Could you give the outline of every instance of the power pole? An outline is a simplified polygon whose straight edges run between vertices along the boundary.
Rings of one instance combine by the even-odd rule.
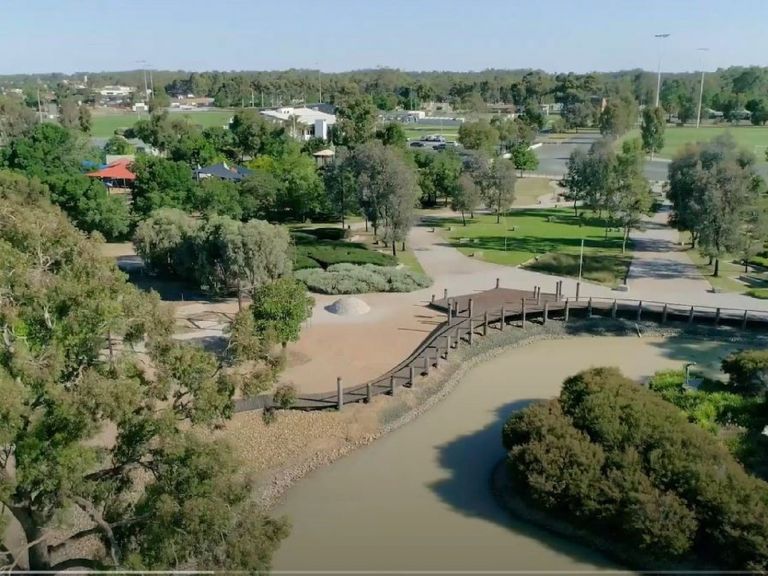
[[[659,52],[658,66],[657,73],[657,85],[656,94],[655,107],[659,108],[660,97],[661,75],[661,69],[663,49],[663,40],[669,37],[672,34],[666,33],[662,34],[655,34],[654,37],[660,39],[662,42]]]

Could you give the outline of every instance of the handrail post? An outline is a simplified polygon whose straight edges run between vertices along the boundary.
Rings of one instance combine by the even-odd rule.
[[[721,312],[721,309],[718,307],[716,310],[714,323],[716,327],[719,324]]]
[[[570,302],[568,298],[567,297],[565,301],[564,316],[564,322],[568,323],[569,319],[570,307]]]
[[[458,317],[459,313],[458,308],[458,300],[454,300],[453,303],[453,316],[454,318]]]
[[[430,371],[430,362],[429,357],[428,350],[425,350],[424,353],[425,364],[424,369],[424,373],[427,377],[428,376]]]
[[[748,315],[748,311],[746,310],[744,310],[744,312],[741,325],[742,330],[745,330],[747,327]]]
[[[536,297],[536,304],[539,305],[540,305],[541,301],[541,287],[538,287]]]
[[[468,318],[472,318],[474,310],[473,302],[473,298],[469,298],[468,301]]]
[[[500,331],[504,331],[505,323],[505,307],[502,303],[500,315]]]
[[[688,323],[689,325],[693,323],[694,315],[694,306],[691,306],[689,313]]]
[[[340,412],[343,408],[344,401],[343,392],[343,382],[341,377],[337,377],[337,408]]]
[[[395,376],[391,374],[390,379],[390,394],[393,398],[395,395]]]
[[[588,301],[588,318],[592,318],[592,298],[590,297]]]
[[[366,386],[366,403],[371,403],[372,401],[373,394],[372,393],[372,385],[369,381]]]
[[[415,384],[415,369],[413,365],[409,365],[409,382],[411,387],[413,388]]]
[[[637,314],[637,319],[636,317],[637,322],[640,322],[641,320],[642,308],[642,301],[639,301],[638,303]]]
[[[523,298],[521,304],[521,328],[525,330],[526,318],[526,313],[525,298]]]
[[[488,323],[489,319],[488,316],[488,312],[487,309],[484,313],[484,318],[483,323],[484,321],[483,330],[483,336],[487,336],[488,330]]]
[[[577,303],[579,301],[580,293],[580,288],[581,282],[577,282],[576,285],[576,294],[575,299]]]
[[[666,323],[667,319],[668,309],[668,305],[666,304],[664,304],[662,312],[662,317],[661,322],[662,324]]]
[[[447,360],[451,347],[451,335],[447,333],[446,338],[446,346],[445,357]]]
[[[447,300],[448,298],[448,289],[446,288],[444,288],[443,299]]]
[[[435,294],[433,294],[435,293],[431,294],[431,304],[434,304],[435,300]]]
[[[612,319],[616,319],[617,313],[617,301],[618,300],[614,299],[611,309],[611,317]]]
[[[496,279],[495,288],[498,289],[500,288],[500,278],[497,277]]]
[[[436,344],[435,350],[434,365],[435,368],[439,368],[440,362],[441,357],[439,349]]]
[[[468,340],[470,347],[473,343],[474,323],[471,317],[470,316],[469,323],[469,329]]]
[[[453,304],[452,299],[448,299],[447,302],[447,321],[449,325],[451,324],[453,315],[452,312],[452,306]]]
[[[549,302],[545,300],[543,308],[542,325],[546,325],[548,318],[548,308]]]

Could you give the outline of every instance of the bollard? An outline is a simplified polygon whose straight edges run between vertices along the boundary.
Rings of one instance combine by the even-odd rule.
[[[413,365],[409,366],[409,382],[411,387],[414,387],[415,383],[415,369]]]
[[[444,288],[444,292],[443,299],[447,299],[448,297],[448,292],[447,288]]]
[[[500,288],[500,278],[497,277],[496,279],[495,288],[498,289]]]
[[[667,319],[668,309],[668,305],[666,304],[664,304],[662,312],[662,317],[661,322],[662,324],[666,323]]]
[[[691,306],[689,314],[688,323],[689,325],[692,324],[694,317],[694,306]]]
[[[486,310],[484,314],[483,336],[487,336],[488,328],[488,313]]]
[[[569,322],[570,304],[569,299],[566,298],[565,302],[564,315],[564,322]]]
[[[588,318],[592,318],[592,298],[590,297],[588,301]]]
[[[577,282],[576,287],[576,292],[575,299],[578,303],[579,300],[580,292],[580,282]]]
[[[636,321],[639,322],[641,321],[642,307],[642,301],[639,301],[638,304]]]
[[[451,335],[447,333],[446,338],[446,346],[445,357],[447,360],[451,347]]]
[[[371,403],[372,401],[373,394],[372,393],[372,385],[369,381],[366,386],[366,403]]]
[[[395,395],[395,376],[391,374],[390,379],[390,394],[393,398]]]
[[[611,309],[611,317],[612,319],[616,319],[617,313],[617,302],[614,298]]]
[[[435,300],[435,294],[433,294],[435,293],[431,294],[431,303],[434,304]]]
[[[548,301],[544,301],[542,323],[544,326],[547,322],[548,318]]]
[[[521,327],[525,330],[526,316],[525,300],[523,297],[521,305]]]
[[[721,309],[718,307],[716,310],[714,322],[714,324],[716,327],[719,323],[720,319]]]
[[[337,376],[337,408],[340,412],[342,410],[344,401],[343,393],[342,378]]]
[[[469,327],[468,342],[470,346],[472,345],[473,341],[474,327],[474,323],[472,319],[470,317],[469,322]]]
[[[468,300],[468,317],[472,318],[473,314],[474,311],[473,300],[474,299],[470,298]]]
[[[741,326],[742,330],[745,330],[747,327],[748,316],[748,312],[749,311],[745,310],[743,316]]]
[[[501,306],[500,317],[500,328],[499,326],[500,331],[503,331],[505,326],[505,306],[503,305]]]

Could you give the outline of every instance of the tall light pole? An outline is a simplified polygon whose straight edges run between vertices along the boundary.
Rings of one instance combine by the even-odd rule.
[[[698,103],[697,121],[696,126],[698,128],[700,127],[702,106],[703,97],[704,77],[705,73],[704,60],[704,54],[702,54],[701,61],[701,72],[700,91]],[[708,48],[698,48],[697,50],[703,53],[709,50]]]
[[[659,108],[660,98],[661,76],[661,69],[663,50],[663,44],[661,44],[659,51],[659,55],[657,73],[657,85],[656,94],[655,107]],[[664,33],[662,34],[655,34],[654,37],[663,41],[671,35],[668,33]]]

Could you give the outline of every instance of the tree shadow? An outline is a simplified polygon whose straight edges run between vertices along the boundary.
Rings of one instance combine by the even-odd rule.
[[[501,434],[504,423],[512,413],[524,408],[537,400],[527,399],[508,403],[495,410],[495,418],[488,426],[438,447],[438,463],[450,476],[432,484],[428,487],[446,504],[459,513],[469,517],[478,518],[500,525],[520,535],[534,539],[557,552],[568,556],[579,562],[595,564],[605,568],[616,568],[598,552],[576,544],[516,518],[498,504],[491,490],[491,476],[496,465],[505,455],[501,440]]]

